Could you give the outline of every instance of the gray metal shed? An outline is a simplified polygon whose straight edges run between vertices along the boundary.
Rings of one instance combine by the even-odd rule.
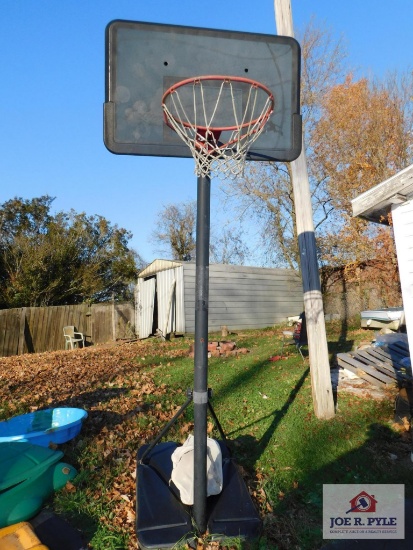
[[[240,266],[223,264],[211,264],[209,268],[209,316],[208,331],[218,331],[224,324],[231,330],[262,328],[285,322],[289,316],[298,315],[303,309],[303,296],[302,283],[298,273],[294,270]],[[155,260],[139,273],[136,297],[137,323],[139,338],[145,338],[158,331],[165,336],[170,333],[195,333],[195,263],[163,260]]]

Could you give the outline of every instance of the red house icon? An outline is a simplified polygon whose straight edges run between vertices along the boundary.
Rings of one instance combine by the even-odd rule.
[[[370,495],[364,491],[362,491],[351,500],[350,501],[351,508],[345,513],[354,512],[367,512],[371,513],[376,511],[376,507],[377,501],[374,497],[374,495]]]

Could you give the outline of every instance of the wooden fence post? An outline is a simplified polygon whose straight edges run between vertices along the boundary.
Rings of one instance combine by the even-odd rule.
[[[26,315],[26,307],[23,307],[21,311],[20,318],[19,334],[18,345],[18,349],[17,351],[18,355],[22,355],[24,352],[25,335]]]
[[[112,337],[113,341],[116,341],[116,316],[115,301],[115,297],[113,292],[112,295],[112,305],[111,309],[112,315]]]

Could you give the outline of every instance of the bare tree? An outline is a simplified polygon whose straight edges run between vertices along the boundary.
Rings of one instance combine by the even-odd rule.
[[[279,266],[296,267],[300,264],[296,235],[294,201],[289,163],[248,163],[244,176],[223,189],[229,199],[235,201],[244,218],[253,218],[261,230],[262,245],[267,261]],[[302,53],[301,103],[306,140],[307,158],[313,204],[315,229],[322,225],[332,211],[332,204],[323,178],[318,172],[317,166],[312,162],[313,134],[321,115],[321,100],[332,86],[344,80],[343,61],[346,55],[341,39],[334,41],[329,30],[317,28],[312,20],[300,38]]]
[[[243,265],[249,253],[248,247],[243,239],[243,230],[239,227],[233,227],[227,226],[221,230],[218,234],[212,231],[210,247],[210,260],[214,263],[228,264]]]
[[[191,260],[195,255],[195,247],[196,243],[195,239],[196,227],[196,201],[190,201],[174,204],[169,204],[163,207],[157,216],[156,223],[156,228],[151,235],[151,242],[158,246],[159,253],[170,255],[172,259],[187,261]]]
[[[163,207],[156,217],[156,228],[151,235],[151,241],[158,246],[158,251],[176,260],[188,261],[195,258],[196,250],[196,200],[174,204],[169,204]],[[233,224],[221,224],[219,229],[212,228],[211,232],[210,253],[210,261],[214,263],[235,264],[242,265],[248,255],[249,250],[243,238],[242,228]]]
[[[311,191],[314,223],[320,259],[324,264],[335,265],[370,258],[377,247],[373,241],[381,242],[385,237],[383,228],[374,228],[361,220],[352,220],[350,199],[406,166],[413,158],[411,93],[413,78],[410,73],[403,76],[389,75],[381,83],[362,78],[356,81],[351,72],[344,69],[345,52],[341,40],[333,41],[328,30],[317,28],[312,21],[301,36],[302,56],[302,81],[301,96],[307,164]],[[225,187],[224,191],[234,200],[245,216],[253,217],[261,227],[263,247],[268,261],[279,266],[299,267],[299,260],[295,221],[296,217],[289,164],[280,163],[252,163],[247,167],[244,177]]]

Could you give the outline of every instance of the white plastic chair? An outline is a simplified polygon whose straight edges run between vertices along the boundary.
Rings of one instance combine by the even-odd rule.
[[[63,330],[65,341],[65,347],[66,351],[70,346],[70,349],[74,349],[75,347],[79,347],[81,342],[83,348],[84,346],[84,335],[81,333],[76,331],[74,326],[65,326]]]

